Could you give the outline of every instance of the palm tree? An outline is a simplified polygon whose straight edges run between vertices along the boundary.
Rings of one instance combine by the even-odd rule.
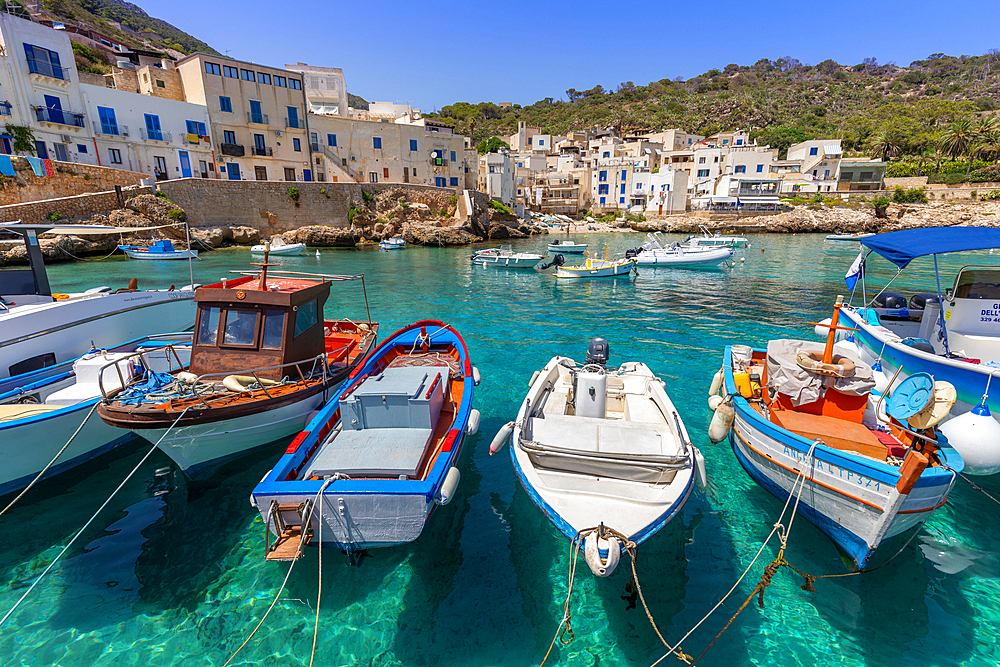
[[[1000,163],[1000,128],[986,133],[983,138],[984,148],[984,152],[992,153],[994,160],[994,164]]]
[[[942,148],[946,154],[950,156],[953,161],[959,156],[967,153],[972,143],[976,133],[974,124],[971,118],[965,117],[959,119],[951,124],[944,132],[942,138]]]
[[[901,135],[897,129],[889,127],[883,127],[876,131],[869,139],[869,147],[873,153],[873,157],[881,156],[882,161],[888,161],[889,158],[897,156],[901,152],[902,140]]]

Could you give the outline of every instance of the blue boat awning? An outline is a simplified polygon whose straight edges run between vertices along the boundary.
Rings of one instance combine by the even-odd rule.
[[[930,255],[981,249],[1000,248],[1000,229],[977,227],[954,226],[952,227],[934,227],[903,230],[879,234],[861,240],[860,243],[903,269],[915,258]]]

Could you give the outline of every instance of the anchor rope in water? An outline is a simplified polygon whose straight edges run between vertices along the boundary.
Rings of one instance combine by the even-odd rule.
[[[966,476],[956,471],[952,468],[946,465],[942,464],[942,467],[952,472],[969,484],[972,488],[981,493],[994,502],[1000,505],[1000,500],[990,494]]]
[[[186,408],[142,458],[125,478],[77,533],[73,537],[25,592],[17,602],[0,620],[0,627],[4,624],[34,589],[45,577],[48,573],[105,508],[159,446],[159,444],[187,412],[191,408]]]
[[[65,444],[50,461],[14,499],[2,510],[0,510],[0,517],[14,506],[44,475],[66,450],[80,432],[92,415],[97,407],[96,401],[80,425]]]
[[[223,667],[227,667],[232,661],[249,642],[262,625],[279,600],[280,596],[288,582],[295,565],[299,559],[295,559],[291,563],[283,581],[270,605],[255,628],[253,629],[248,637],[224,664]],[[300,539],[300,552],[303,545],[304,546],[307,533],[307,528],[311,521],[312,514],[317,501],[321,499],[322,494],[333,480],[331,478],[326,480],[317,493],[315,499],[302,523],[302,531]],[[314,638],[314,651],[315,649],[315,636]],[[317,616],[319,610],[317,606]]]
[[[319,505],[318,528],[317,544],[318,548],[318,573],[317,602],[315,623],[309,667],[313,667],[317,642],[322,590],[322,555],[323,551],[322,542],[323,512],[323,504],[322,497],[318,496]],[[327,480],[327,484],[333,480]]]

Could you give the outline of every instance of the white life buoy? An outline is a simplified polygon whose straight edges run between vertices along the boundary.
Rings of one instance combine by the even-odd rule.
[[[179,372],[175,375],[175,379],[185,384],[193,385],[197,380],[198,376],[196,374],[184,371]]]
[[[452,500],[460,480],[460,471],[455,467],[450,467],[443,483],[435,498],[435,502],[439,505],[446,505]]]
[[[229,375],[224,378],[222,383],[224,387],[231,391],[239,393],[252,391],[248,387],[258,382],[253,376],[233,375]],[[260,386],[273,386],[280,383],[277,381],[261,378],[259,382]]]
[[[725,402],[717,408],[709,426],[708,433],[710,439],[715,445],[723,441],[728,435],[732,427],[735,417],[735,410],[729,402]]]
[[[724,371],[721,367],[714,375],[710,386],[709,395],[710,397],[715,396],[718,394],[722,386],[724,378]]]
[[[465,430],[467,435],[475,435],[478,431],[480,423],[481,415],[480,411],[476,409],[472,409],[470,412],[469,418],[467,422]]]
[[[593,533],[585,538],[584,553],[587,563],[591,570],[596,576],[607,577],[615,570],[619,561],[621,548],[619,540],[613,536],[603,540]],[[607,557],[603,559],[600,555],[600,546],[606,547]]]
[[[704,491],[707,487],[707,474],[705,460],[704,456],[697,447],[694,447],[694,467],[695,483],[700,490]]]
[[[514,421],[509,421],[498,431],[490,445],[490,454],[491,456],[502,449],[510,437],[514,427]]]

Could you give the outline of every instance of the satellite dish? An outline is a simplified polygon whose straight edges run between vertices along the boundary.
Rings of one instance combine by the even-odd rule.
[[[437,156],[437,152],[436,150],[432,150],[430,153],[429,157],[432,159],[436,158]]]

